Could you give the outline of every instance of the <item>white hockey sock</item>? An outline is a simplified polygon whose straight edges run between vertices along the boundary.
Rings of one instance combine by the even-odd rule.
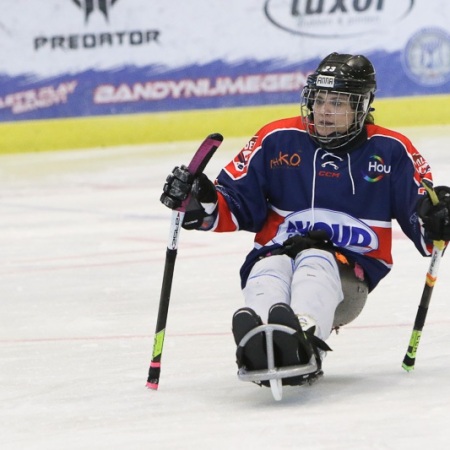
[[[294,272],[291,289],[291,307],[297,315],[309,318],[316,322],[317,328],[315,334],[323,340],[327,339],[331,333],[335,311],[338,305],[343,299],[343,295],[339,273],[337,265],[333,255],[329,252],[323,250],[313,249],[309,249],[300,253],[296,258]]]
[[[273,304],[282,302],[288,304],[290,303],[291,289],[291,283],[293,271],[293,260],[289,257],[285,255],[279,255],[266,258],[259,261],[253,267],[243,292],[246,306],[252,308],[261,318],[264,323],[267,323],[269,309]]]

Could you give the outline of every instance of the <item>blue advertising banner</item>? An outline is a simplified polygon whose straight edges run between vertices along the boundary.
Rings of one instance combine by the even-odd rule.
[[[295,103],[308,75],[324,56],[333,51],[365,54],[373,62],[378,74],[378,98],[450,93],[450,35],[446,18],[450,16],[450,2],[435,0],[433,9],[426,0],[248,0],[244,1],[190,0],[189,5],[171,0],[2,0],[8,4],[0,21],[0,38],[4,44],[0,48],[0,122],[42,119],[187,110]]]

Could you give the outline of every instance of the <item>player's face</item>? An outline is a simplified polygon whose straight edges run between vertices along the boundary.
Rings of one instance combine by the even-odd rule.
[[[343,93],[335,93],[323,90],[317,92],[313,105],[314,123],[317,133],[322,136],[328,136],[334,134],[345,134],[353,123],[355,119],[355,111],[352,107],[350,101],[350,95]]]

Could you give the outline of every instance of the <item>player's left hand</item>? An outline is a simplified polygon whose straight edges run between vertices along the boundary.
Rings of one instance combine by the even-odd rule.
[[[428,195],[421,199],[418,204],[418,212],[419,216],[422,220],[425,231],[425,237],[430,240],[439,241],[441,240],[446,241],[450,241],[450,187],[444,186],[439,186],[434,188],[439,200],[439,204],[433,205]]]

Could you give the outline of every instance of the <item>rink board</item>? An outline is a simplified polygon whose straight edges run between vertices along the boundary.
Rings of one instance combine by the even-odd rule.
[[[0,153],[17,153],[67,149],[94,148],[124,145],[192,140],[200,139],[212,132],[220,132],[226,137],[251,137],[263,124],[279,118],[293,116],[299,113],[299,104],[288,104],[263,107],[255,107],[171,112],[155,114],[141,114],[29,121],[23,122],[9,122],[0,124],[0,131],[2,138],[0,142]],[[396,127],[450,124],[450,96],[440,95],[435,96],[382,99],[374,101],[376,122],[388,127]]]

